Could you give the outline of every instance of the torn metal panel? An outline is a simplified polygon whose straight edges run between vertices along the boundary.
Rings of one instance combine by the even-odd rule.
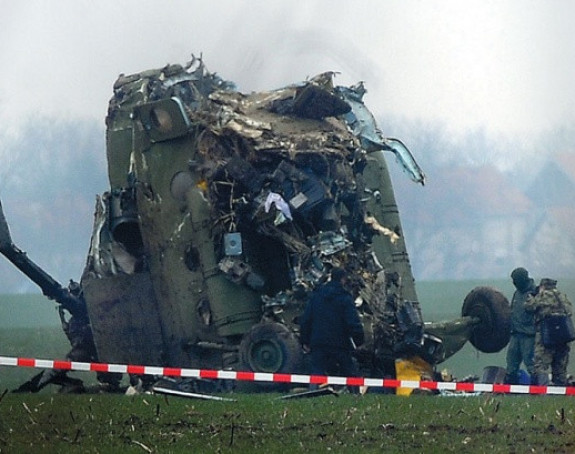
[[[339,393],[330,386],[325,386],[327,387],[322,387],[315,390],[303,391],[280,396],[278,399],[284,400],[306,398],[311,398],[323,396],[330,395],[338,397]]]
[[[345,115],[345,119],[353,131],[356,136],[360,138],[362,146],[367,152],[372,152],[380,150],[388,150],[393,152],[404,169],[410,176],[412,180],[423,185],[425,182],[425,175],[408,148],[400,141],[396,139],[385,138],[377,125],[372,113],[367,108],[362,100],[363,96],[366,92],[365,88],[362,82],[352,87],[336,87],[337,92],[350,106],[350,111]]]
[[[155,386],[151,389],[155,392],[159,394],[174,395],[174,396],[185,397],[194,399],[207,400],[229,402],[235,402],[238,400],[231,398],[227,398],[219,396],[207,394],[196,393],[166,388],[159,386]]]

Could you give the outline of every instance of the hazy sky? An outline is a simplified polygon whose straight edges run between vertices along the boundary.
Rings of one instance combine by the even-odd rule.
[[[442,123],[449,132],[460,133],[479,128],[497,136],[531,136],[575,122],[575,40],[572,33],[575,2],[568,0],[424,0],[385,0],[377,1],[305,0],[154,1],[80,0],[22,1],[0,0],[0,60],[3,66],[0,81],[0,138],[17,132],[21,119],[37,114],[97,118],[103,122],[112,85],[119,73],[131,73],[172,63],[185,63],[192,53],[202,54],[209,69],[237,83],[241,91],[275,88],[329,70],[341,71],[336,83],[346,85],[365,80],[368,90],[365,102],[377,116],[389,110],[402,118]]]

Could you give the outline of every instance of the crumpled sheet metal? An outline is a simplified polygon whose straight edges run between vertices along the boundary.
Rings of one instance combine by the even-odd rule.
[[[211,107],[201,112],[189,112],[192,122],[199,122],[212,133],[216,140],[241,137],[241,153],[234,152],[235,159],[245,160],[243,164],[236,162],[225,172],[220,171],[232,162],[229,156],[216,154],[227,148],[213,146],[204,148],[205,159],[219,162],[221,166],[206,170],[205,179],[210,182],[211,207],[222,207],[216,217],[222,220],[222,231],[229,231],[238,225],[235,212],[245,211],[245,204],[261,205],[252,216],[258,221],[257,231],[281,242],[287,250],[299,257],[298,270],[294,272],[294,283],[312,289],[324,276],[311,262],[313,257],[333,266],[348,265],[356,269],[372,268],[373,255],[369,236],[380,234],[388,237],[393,244],[400,237],[391,229],[381,225],[374,217],[364,215],[360,199],[355,195],[362,192],[355,165],[360,169],[366,154],[360,140],[340,117],[328,117],[321,120],[295,116],[291,112],[281,116],[276,112],[278,103],[290,101],[297,93],[298,85],[271,92],[246,95],[235,92],[217,92],[210,94]],[[254,184],[255,174],[267,173],[261,170],[255,173],[250,169],[251,165],[261,165],[261,161],[269,163],[268,175],[269,179],[277,178],[283,181],[283,197],[265,185]],[[315,225],[317,235],[303,234],[297,224],[316,217],[320,206],[328,229]],[[345,198],[350,199],[346,209],[356,213],[353,227],[344,225],[339,210],[331,209],[330,204],[340,203]],[[243,171],[246,185],[252,185],[256,195],[243,192],[230,194],[229,200],[222,200],[223,188],[237,188]],[[365,286],[375,279],[375,274],[359,273],[357,286]],[[265,214],[271,214],[275,207],[277,214],[266,219]],[[369,232],[358,241],[362,231]],[[353,229],[355,238],[349,233]]]
[[[251,141],[250,145],[254,150],[261,151],[269,150],[288,153],[310,150],[323,153],[346,153],[348,147],[359,148],[359,143],[354,135],[350,133],[344,122],[330,118],[325,119],[321,122],[303,118],[282,116],[278,122],[278,115],[269,109],[278,99],[261,93],[255,93],[248,95],[243,95],[236,92],[218,92],[210,95],[210,100],[215,101],[210,110],[206,122],[206,112],[202,110],[200,118],[195,117],[194,112],[190,113],[192,121],[199,121],[217,135],[223,135],[229,130]],[[279,90],[286,98],[280,97],[279,99],[290,99],[290,90]]]
[[[122,244],[113,240],[111,233],[105,226],[109,216],[108,206],[105,199],[108,195],[106,192],[103,197],[97,196],[94,219],[94,224],[88,257],[88,263],[86,269],[95,274],[96,277],[110,276],[120,274],[133,274],[137,266],[137,258],[130,254]]]
[[[366,197],[377,201],[377,194],[366,190],[361,174],[369,152],[393,151],[414,180],[423,183],[425,176],[407,149],[403,150],[384,137],[362,100],[365,89],[362,84],[347,88],[333,86],[333,73],[323,73],[305,82],[271,91],[247,94],[236,92],[232,84],[206,71],[201,61],[196,60],[186,68],[172,65],[160,70],[122,78],[115,86],[115,96],[110,102],[108,120],[117,115],[128,115],[124,100],[148,102],[172,96],[180,98],[197,137],[195,145],[197,152],[189,170],[200,173],[202,195],[210,204],[214,244],[223,244],[224,235],[244,229],[276,240],[284,246],[290,261],[292,285],[311,289],[324,279],[329,266],[344,266],[355,273],[352,282],[367,304],[372,303],[379,318],[390,318],[397,307],[389,307],[387,294],[401,291],[398,287],[382,286],[376,280],[380,268],[371,246],[372,235],[384,235],[393,245],[399,234],[368,215],[363,206]],[[223,261],[219,265],[240,285],[244,285],[238,269],[242,262]],[[333,234],[332,242],[321,242],[321,234],[327,231]],[[266,296],[278,301],[287,300],[278,294]]]

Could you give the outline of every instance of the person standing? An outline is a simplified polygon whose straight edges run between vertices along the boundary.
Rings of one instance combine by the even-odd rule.
[[[519,384],[519,372],[521,364],[524,364],[531,378],[532,383],[534,380],[534,364],[535,326],[533,313],[526,311],[524,304],[528,297],[536,293],[536,288],[534,282],[525,268],[520,267],[513,270],[511,274],[512,282],[516,289],[511,300],[511,333],[506,356],[506,382],[512,384]]]
[[[348,377],[357,375],[357,369],[353,357],[353,349],[364,343],[364,331],[351,294],[344,288],[345,278],[345,271],[340,268],[334,268],[331,272],[331,280],[317,289],[312,295],[300,320],[300,335],[304,350],[311,353],[311,374],[316,375],[322,375],[337,374]]]
[[[557,314],[572,316],[572,304],[569,300],[566,295],[557,290],[556,286],[557,281],[549,278],[545,278],[540,281],[539,292],[533,297],[529,298],[525,304],[526,310],[534,314],[536,330],[535,343],[534,368],[537,385],[548,385],[548,373],[549,367],[551,367],[552,381],[554,385],[563,386],[567,385],[567,368],[569,357],[570,347],[568,343],[557,344],[551,347],[544,345],[542,337],[541,328],[543,322],[546,317]]]

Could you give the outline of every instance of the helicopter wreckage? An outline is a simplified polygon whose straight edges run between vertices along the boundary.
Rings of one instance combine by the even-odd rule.
[[[505,347],[509,338],[509,308],[504,295],[489,287],[474,288],[464,300],[461,318],[446,322],[424,324],[384,152],[391,152],[415,182],[423,185],[426,177],[405,145],[400,140],[384,137],[362,99],[365,92],[363,82],[351,87],[334,86],[334,73],[323,73],[307,81],[271,91],[242,94],[233,84],[208,71],[201,60],[195,58],[186,66],[174,65],[117,78],[106,119],[109,190],[97,198],[93,232],[85,268],[79,283],[63,288],[13,244],[2,212],[0,251],[42,288],[43,292],[73,314],[77,307],[85,308],[84,324],[89,326],[93,354],[100,362],[225,369],[275,373],[304,373],[309,369],[300,342],[298,321],[311,291],[326,280],[332,267],[344,267],[366,334],[366,342],[354,352],[363,376],[394,377],[397,359],[416,357],[433,367],[458,351],[468,339],[482,352],[496,352]]]

